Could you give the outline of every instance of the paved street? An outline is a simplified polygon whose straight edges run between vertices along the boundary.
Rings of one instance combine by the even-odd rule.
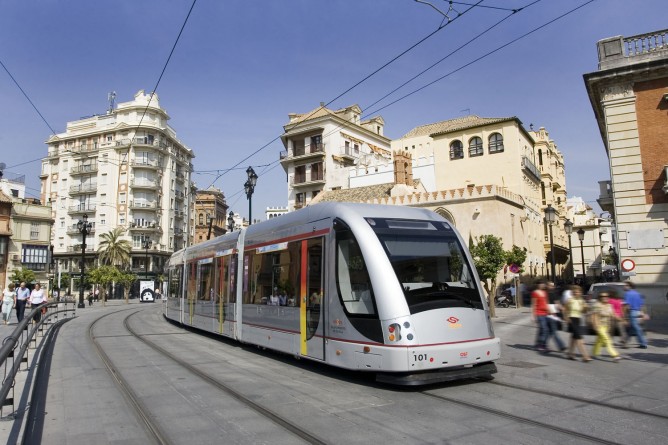
[[[497,335],[502,339],[502,356],[494,382],[461,382],[430,387],[427,391],[406,391],[377,385],[357,374],[337,371],[282,356],[198,336],[166,323],[161,317],[159,304],[113,302],[104,307],[100,304],[78,310],[78,318],[64,324],[56,341],[46,388],[44,426],[40,431],[42,444],[146,443],[146,432],[95,352],[87,335],[90,324],[99,320],[95,333],[107,347],[120,374],[129,375],[143,404],[174,429],[170,443],[211,443],[226,434],[226,443],[292,443],[295,439],[274,425],[205,388],[176,368],[173,364],[118,332],[122,318],[134,313],[130,321],[142,335],[183,356],[223,378],[277,412],[287,409],[312,419],[319,436],[329,443],[353,443],[402,437],[404,442],[492,443],[501,440],[516,443],[581,443],[508,420],[501,422],[479,413],[471,417],[470,408],[443,405],[443,399],[469,400],[519,415],[569,425],[576,419],[588,419],[579,428],[590,436],[605,438],[610,443],[665,443],[668,439],[668,388],[666,381],[668,334],[649,333],[649,349],[622,349],[625,359],[615,364],[606,356],[589,363],[567,360],[563,353],[538,354],[532,347],[535,331],[528,309],[498,309],[494,322]],[[613,417],[603,408],[577,402],[580,398],[629,407],[658,414],[638,424],[634,412],[616,411]],[[0,424],[0,438],[11,444],[18,439],[20,421],[3,420]],[[185,415],[192,406],[205,411],[218,427],[209,430],[201,417]],[[562,395],[556,402],[516,386]],[[20,374],[17,384],[34,377],[34,370]],[[29,398],[27,394],[16,394],[24,410]],[[396,413],[393,423],[383,416],[389,410]],[[442,399],[439,403],[424,400],[425,394]],[[5,337],[12,327],[2,325],[0,332]],[[178,399],[167,396],[171,389],[177,389]],[[588,336],[586,345],[591,349],[593,337]],[[637,430],[631,435],[629,421]]]

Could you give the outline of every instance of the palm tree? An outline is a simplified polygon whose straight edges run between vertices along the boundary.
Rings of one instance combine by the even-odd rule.
[[[99,255],[99,259],[102,264],[117,266],[123,269],[130,265],[131,261],[130,255],[132,248],[132,243],[129,241],[121,238],[125,231],[125,229],[121,227],[117,227],[109,232],[100,235],[100,241],[98,251]]]

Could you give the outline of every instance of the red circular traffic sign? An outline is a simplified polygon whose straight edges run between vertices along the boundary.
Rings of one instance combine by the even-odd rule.
[[[623,259],[621,263],[621,268],[625,271],[632,271],[635,267],[635,263],[633,260],[629,259]]]

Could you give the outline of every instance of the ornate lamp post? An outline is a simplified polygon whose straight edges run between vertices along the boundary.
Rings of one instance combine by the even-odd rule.
[[[556,274],[556,268],[554,252],[553,233],[552,226],[557,220],[557,214],[555,209],[549,203],[545,211],[545,220],[549,227],[550,246],[551,266],[551,279],[554,283]]]
[[[252,196],[254,192],[254,189],[256,185],[258,177],[250,165],[246,171],[248,178],[244,186],[246,195],[249,202],[249,225],[252,224]]]
[[[235,214],[231,211],[230,210],[227,220],[228,225],[228,229],[231,233],[234,229],[235,222],[234,219]]]
[[[86,240],[86,236],[90,233],[92,228],[92,224],[88,222],[88,218],[87,214],[83,214],[83,220],[79,220],[77,224],[77,228],[82,235],[82,238],[81,251],[82,249],[80,271],[81,271],[80,282],[80,288],[78,308],[85,308],[84,299],[84,292],[85,260]]]
[[[568,238],[569,253],[570,261],[570,277],[571,281],[574,281],[574,272],[573,257],[572,248],[571,237],[573,230],[573,222],[567,219],[564,224],[565,233],[567,234]]]
[[[583,280],[582,286],[586,291],[586,274],[584,256],[583,243],[585,235],[585,232],[581,227],[577,232],[578,237],[580,242],[581,252],[581,262],[582,266]]]
[[[148,280],[148,271],[149,267],[148,256],[148,251],[150,248],[152,244],[152,240],[149,238],[145,238],[142,244],[142,246],[145,250],[146,254],[145,255],[145,279]]]

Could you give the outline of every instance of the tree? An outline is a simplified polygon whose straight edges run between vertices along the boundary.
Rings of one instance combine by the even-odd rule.
[[[103,265],[89,271],[89,276],[91,281],[99,285],[102,289],[101,296],[103,304],[106,302],[106,290],[109,285],[119,280],[122,274],[117,267],[107,265]]]
[[[29,284],[36,280],[36,275],[34,271],[25,267],[20,268],[22,269],[15,269],[10,279],[14,283],[19,283],[24,282],[27,284]]]
[[[132,244],[129,240],[121,239],[126,230],[121,227],[117,227],[109,232],[100,235],[100,241],[98,249],[99,259],[102,264],[118,266],[122,269],[127,268],[131,262],[130,254],[132,249]]]
[[[527,248],[521,248],[515,245],[513,245],[512,249],[507,252],[506,264],[509,265],[516,264],[519,268],[518,274],[524,272],[523,265],[525,263],[527,256]]]
[[[496,290],[496,280],[499,273],[507,261],[508,254],[503,248],[501,239],[493,235],[481,235],[470,250],[479,276],[488,295],[488,303],[490,310],[490,316],[495,317],[494,297]]]
[[[138,279],[137,275],[130,273],[121,273],[119,277],[118,282],[124,286],[124,290],[126,302],[127,305],[129,302],[129,291],[133,283]]]

